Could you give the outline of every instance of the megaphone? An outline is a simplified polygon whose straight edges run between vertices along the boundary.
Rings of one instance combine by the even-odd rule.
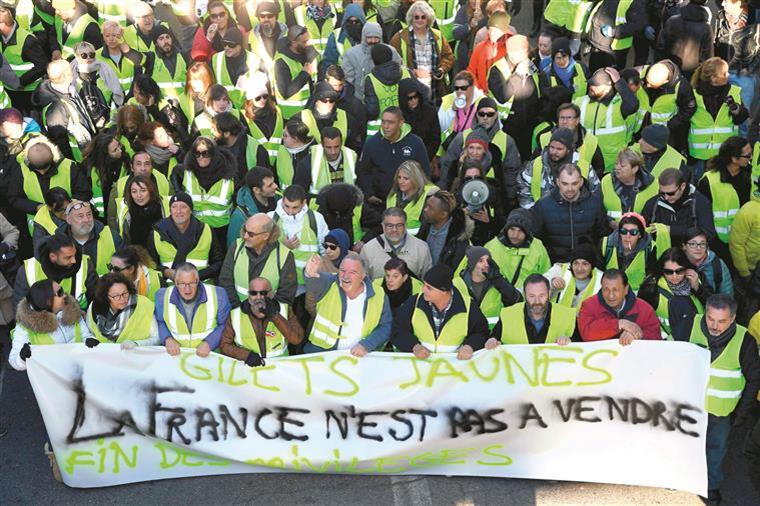
[[[474,213],[480,210],[489,198],[490,192],[488,185],[483,180],[475,179],[465,183],[462,188],[462,199],[467,205],[467,209],[469,213]]]

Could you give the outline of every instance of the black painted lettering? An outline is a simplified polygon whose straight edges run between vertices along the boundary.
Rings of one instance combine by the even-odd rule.
[[[592,423],[601,422],[601,418],[597,416],[590,417],[588,418],[584,417],[584,413],[589,412],[594,412],[596,408],[588,406],[584,406],[585,402],[592,403],[590,402],[598,403],[601,399],[598,397],[587,397],[585,396],[578,399],[575,405],[574,415],[576,420],[584,422],[588,422]]]
[[[240,423],[237,422],[230,412],[226,405],[219,405],[219,416],[221,420],[222,430],[222,435],[225,440],[228,438],[228,429],[229,425],[233,426],[239,438],[245,439],[247,436],[246,429],[248,410],[244,408],[238,408],[242,419]]]
[[[309,414],[310,410],[297,408],[277,407],[277,418],[280,423],[280,437],[286,441],[298,440],[299,441],[304,441],[308,440],[308,435],[297,435],[292,433],[287,430],[286,425],[292,425],[298,427],[303,427],[305,422],[287,417],[291,413],[296,413]]]
[[[340,433],[340,437],[344,440],[347,438],[348,432],[348,423],[347,416],[345,412],[340,412],[337,414],[331,410],[325,410],[326,426],[326,437],[328,440],[331,436],[330,425],[331,427],[331,419],[334,420],[337,426]]]
[[[548,426],[544,421],[537,409],[533,403],[522,404],[520,414],[521,418],[521,422],[519,428],[523,429],[527,426],[528,422],[532,420],[536,422],[540,428],[547,428]],[[553,401],[556,403],[559,401]]]
[[[404,437],[399,436],[395,428],[390,428],[388,432],[391,437],[397,441],[405,441],[409,439],[413,436],[414,432],[414,425],[409,419],[404,416],[406,414],[406,410],[396,410],[391,413],[391,418],[395,421],[399,422],[403,424],[407,427],[407,433]]]
[[[219,437],[217,429],[219,425],[212,411],[207,408],[200,408],[195,410],[196,424],[196,441],[201,441],[202,437],[202,431],[204,427],[207,427],[209,433],[214,441],[219,441]]]

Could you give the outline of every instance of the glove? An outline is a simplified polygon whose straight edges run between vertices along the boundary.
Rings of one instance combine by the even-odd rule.
[[[19,357],[24,361],[30,357],[31,357],[31,350],[30,345],[27,341],[23,346],[19,353]]]
[[[726,99],[726,103],[728,107],[730,115],[735,115],[739,113],[741,107],[732,97],[728,96]]]
[[[489,270],[486,278],[492,282],[502,277],[500,270],[497,264],[493,260],[489,258],[488,262],[489,266]]]
[[[85,345],[89,348],[93,348],[99,345],[100,341],[97,339],[90,337],[85,340]]]
[[[127,341],[122,342],[120,346],[121,350],[131,350],[137,347],[137,343],[136,342],[131,340],[127,340]]]
[[[614,36],[614,29],[609,25],[603,25],[601,28],[601,32],[603,36],[609,38],[613,38]]]
[[[264,312],[266,317],[270,319],[280,312],[280,303],[273,299],[267,298]]]
[[[650,41],[655,41],[656,37],[655,29],[650,25],[647,25],[644,29],[644,36]]]
[[[245,361],[246,365],[250,367],[255,367],[264,366],[265,362],[263,358],[257,353],[251,351]]]
[[[0,242],[0,255],[1,255],[7,252],[11,249],[9,244],[8,244],[4,242]]]

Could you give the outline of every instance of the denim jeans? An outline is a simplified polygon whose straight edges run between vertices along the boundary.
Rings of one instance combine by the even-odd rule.
[[[708,490],[719,490],[724,478],[723,467],[724,458],[726,454],[729,435],[731,427],[729,416],[722,417],[709,414],[706,438],[706,452],[708,476]]]
[[[729,72],[729,82],[733,85],[739,86],[741,89],[741,98],[744,105],[750,112],[753,104],[753,99],[755,95],[756,81],[755,77],[752,75],[744,75],[733,72]],[[739,135],[746,137],[748,132],[749,124],[749,119],[740,125],[739,130]]]

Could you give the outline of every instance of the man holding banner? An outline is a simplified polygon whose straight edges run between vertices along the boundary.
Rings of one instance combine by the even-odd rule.
[[[382,348],[388,340],[390,335],[392,318],[389,301],[382,290],[376,291],[366,273],[367,269],[361,257],[356,252],[349,252],[340,264],[338,274],[320,273],[321,258],[316,254],[309,260],[304,268],[304,276],[307,291],[313,294],[316,301],[316,314],[309,337],[309,341],[304,348],[304,353],[314,353],[333,350],[350,350],[352,355],[361,357],[372,351]]]
[[[161,341],[166,347],[166,352],[173,356],[179,355],[181,348],[194,348],[198,356],[205,357],[219,346],[224,326],[230,313],[230,305],[225,292],[222,288],[200,282],[200,277],[197,269],[193,264],[183,263],[175,269],[175,286],[161,289],[155,295],[155,314]]]
[[[425,273],[422,293],[414,297],[410,297],[399,309],[394,320],[394,325],[392,333],[394,346],[402,352],[411,352],[419,359],[428,359],[432,353],[457,353],[458,360],[470,360],[474,351],[482,348],[488,336],[488,323],[477,303],[473,303],[470,295],[454,286],[452,269],[445,264],[437,264]]]
[[[721,500],[720,488],[724,477],[722,468],[731,430],[742,426],[751,419],[753,409],[757,404],[757,393],[760,388],[760,359],[756,340],[745,327],[735,324],[737,304],[733,298],[724,294],[716,294],[707,299],[704,317],[697,315],[692,326],[690,342],[706,348],[710,351],[711,359],[710,375],[706,395],[706,409],[708,413],[707,440],[708,500],[717,502]]]

